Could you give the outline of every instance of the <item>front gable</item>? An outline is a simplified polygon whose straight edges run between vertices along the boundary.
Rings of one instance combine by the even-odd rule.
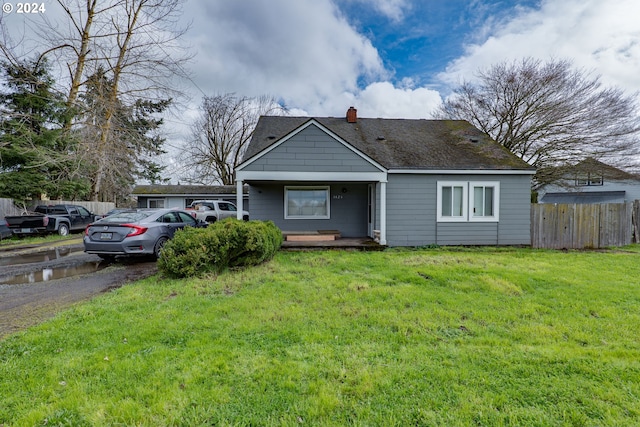
[[[274,143],[266,149],[244,162],[238,169],[242,171],[287,172],[316,173],[376,173],[383,172],[384,168],[314,120],[310,120],[304,125]]]

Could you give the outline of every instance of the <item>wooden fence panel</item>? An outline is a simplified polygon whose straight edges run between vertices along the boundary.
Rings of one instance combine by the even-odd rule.
[[[15,207],[12,199],[0,198],[0,218],[4,218],[6,216],[16,215],[20,215],[21,211]]]
[[[574,205],[575,213],[575,226],[573,232],[572,240],[569,244],[571,245],[562,247],[590,248],[597,248],[600,244],[600,225],[601,221],[599,215],[600,205],[596,204],[589,204],[587,205]]]
[[[623,246],[631,243],[632,239],[632,204],[627,203],[623,204],[605,204],[601,205],[600,220],[601,225],[600,230],[600,247],[615,246]]]
[[[631,243],[634,233],[634,213],[640,213],[640,205],[634,209],[633,205],[629,203],[621,204],[532,204],[531,227],[532,246],[536,248],[567,249],[601,248],[611,246],[623,246]]]
[[[633,243],[640,243],[640,200],[635,200],[633,204],[632,211],[632,217],[633,239]]]

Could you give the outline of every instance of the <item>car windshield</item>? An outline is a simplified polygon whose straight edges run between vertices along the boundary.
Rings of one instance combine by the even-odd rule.
[[[136,222],[148,217],[153,213],[151,212],[120,212],[122,213],[117,213],[106,217],[99,222],[101,223],[125,223]]]

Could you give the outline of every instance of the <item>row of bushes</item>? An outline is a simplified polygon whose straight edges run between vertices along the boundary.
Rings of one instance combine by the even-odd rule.
[[[271,221],[241,221],[234,219],[226,219],[215,223],[206,228],[188,228],[178,231],[174,237],[164,245],[158,263],[158,267],[161,272],[171,277],[188,277],[197,275],[207,272],[219,272],[229,267],[249,266],[256,265],[272,258],[279,249],[283,240],[282,234],[278,227]]]

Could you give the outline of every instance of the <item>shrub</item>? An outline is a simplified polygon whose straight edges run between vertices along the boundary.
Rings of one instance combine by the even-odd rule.
[[[160,271],[172,277],[188,277],[211,271],[219,272],[229,267],[236,267],[256,265],[272,258],[282,244],[282,234],[272,221],[239,221],[235,219],[225,219],[203,229],[188,228],[177,232],[173,239],[164,246],[158,265]]]

